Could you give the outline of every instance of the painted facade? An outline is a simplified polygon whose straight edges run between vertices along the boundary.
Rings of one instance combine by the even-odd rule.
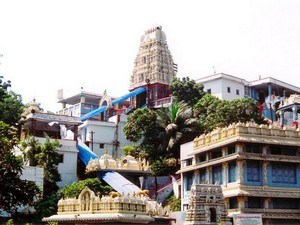
[[[182,201],[182,210],[186,210],[193,182],[208,184],[217,184],[221,185],[229,215],[244,213],[257,213],[262,214],[263,220],[265,225],[281,224],[299,224],[300,218],[300,131],[294,127],[287,127],[260,125],[249,123],[245,124],[237,123],[224,128],[217,129],[210,133],[201,135],[192,142],[185,144],[181,146],[181,169],[177,172],[181,174],[182,182],[182,189],[181,193]]]

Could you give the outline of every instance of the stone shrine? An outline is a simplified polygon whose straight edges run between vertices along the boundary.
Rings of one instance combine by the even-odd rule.
[[[194,184],[191,188],[189,201],[190,200],[185,220],[184,225],[216,225],[222,222],[227,225],[232,223],[228,221],[227,214],[227,210],[225,206],[224,199],[221,187],[218,185],[198,184]]]

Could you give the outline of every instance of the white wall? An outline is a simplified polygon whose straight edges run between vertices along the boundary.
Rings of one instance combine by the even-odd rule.
[[[221,78],[211,80],[203,81],[202,83],[204,86],[204,91],[208,92],[206,91],[209,89],[211,89],[211,94],[219,98],[219,99],[230,100],[241,98],[243,98],[245,94],[244,85],[243,83],[228,79],[227,79],[224,77],[219,77]],[[231,91],[231,93],[228,93],[227,91],[227,87],[230,87]],[[236,90],[239,90],[239,95],[236,94]]]
[[[74,182],[78,182],[77,173],[77,154],[78,156],[77,142],[72,140],[58,140],[61,145],[62,146],[58,148],[58,153],[63,155],[63,162],[58,164],[58,172],[60,173],[61,177],[61,181],[56,184],[61,188],[65,186],[65,185],[69,185]],[[43,144],[46,140],[46,138],[36,138],[39,142]],[[50,141],[55,141],[52,139],[50,139]]]
[[[232,100],[242,98],[244,97],[244,84],[230,80],[222,78],[222,99],[228,100]],[[227,88],[228,87],[230,87],[231,91],[232,92],[228,93]],[[236,90],[239,90],[239,95],[236,94]]]
[[[39,188],[43,191],[43,183],[44,169],[39,167],[25,166],[23,166],[21,178],[23,180],[34,181]]]
[[[116,138],[115,133],[118,128],[117,137],[119,143],[118,152],[118,156],[121,156],[123,154],[122,147],[128,145],[133,145],[130,141],[126,140],[125,135],[123,129],[126,123],[127,115],[120,115],[120,121],[117,129],[116,124],[116,115],[108,120],[110,121],[96,121],[88,120],[84,122],[84,124],[79,127],[79,133],[83,141],[91,141],[91,136],[90,132],[93,131],[93,151],[99,156],[103,155],[107,149],[109,155],[113,155],[114,147],[113,142]],[[104,148],[100,148],[100,144],[104,144]],[[90,149],[92,149],[91,142],[90,144]]]

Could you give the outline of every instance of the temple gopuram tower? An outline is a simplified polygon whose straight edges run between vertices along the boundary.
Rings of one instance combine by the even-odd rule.
[[[158,107],[163,104],[170,102],[169,90],[169,86],[176,75],[176,72],[174,68],[174,64],[172,56],[168,48],[165,34],[162,30],[162,26],[158,26],[148,30],[141,36],[141,40],[139,49],[134,64],[134,68],[131,77],[129,90],[132,91],[140,87],[144,87],[149,91],[145,93],[144,92],[144,96],[138,96],[131,99],[131,106],[136,107],[140,107],[144,104],[149,102],[148,107]],[[147,100],[145,103],[145,98]]]
[[[222,222],[227,225],[231,225],[227,217],[227,210],[225,206],[224,199],[222,191],[221,186],[217,185],[199,184],[193,184],[191,188],[190,198],[189,199],[189,204],[185,220],[184,225],[216,225]]]

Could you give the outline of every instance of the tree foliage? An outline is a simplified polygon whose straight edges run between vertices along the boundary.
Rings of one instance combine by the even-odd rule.
[[[47,196],[57,192],[58,190],[57,182],[61,181],[60,175],[58,171],[58,165],[60,162],[60,156],[56,149],[60,146],[59,141],[52,141],[52,143],[48,137],[44,144],[39,143],[34,137],[27,138],[22,144],[22,149],[24,153],[24,158],[28,161],[30,166],[36,166],[44,168],[44,187],[43,196]]]
[[[0,185],[0,208],[15,215],[18,206],[23,205],[33,205],[34,197],[37,197],[40,192],[34,182],[23,180],[22,181],[20,177],[22,173],[22,160],[14,155],[13,150],[17,145],[18,141],[15,130],[7,124],[0,120]]]
[[[12,91],[8,90],[11,86],[11,82],[9,81],[4,81],[3,77],[1,75],[0,77],[0,115],[1,121],[5,122],[7,124],[15,126],[19,121],[21,117],[24,107],[21,96]]]
[[[204,94],[205,96],[205,92],[203,90],[204,86],[200,83],[196,83],[193,79],[192,81],[189,77],[183,77],[182,79],[178,78],[175,78],[170,85],[169,88],[173,96],[178,102],[182,101],[190,106],[192,106],[196,103],[197,103],[199,99],[201,99]]]
[[[259,112],[258,104],[251,98],[246,98],[236,99],[231,101],[221,100],[211,94],[207,94],[197,102],[194,107],[194,112],[199,121],[200,126],[201,125],[204,132],[210,132],[218,127],[224,127],[230,125],[231,123],[244,122],[254,122],[260,124],[264,124],[266,123],[263,117]]]
[[[78,182],[75,182],[70,185],[65,186],[64,188],[59,191],[59,194],[60,198],[74,197],[78,197],[82,190],[86,187],[87,187],[93,191],[96,194],[100,196],[103,195],[108,195],[111,190],[112,192],[112,188],[109,186],[100,181],[98,178],[87,178],[89,179],[82,180]]]
[[[179,152],[180,144],[193,140],[199,132],[198,128],[197,121],[193,116],[193,112],[192,108],[187,104],[182,102],[180,103],[173,102],[170,107],[161,109],[156,111],[158,115],[158,122],[160,126],[164,128],[165,132],[165,136],[167,143],[166,150],[176,153],[172,156],[179,157]]]
[[[142,108],[144,109],[138,109],[128,116],[127,122],[124,128],[124,132],[127,139],[133,142],[137,142],[145,136],[145,134],[152,130],[156,127],[156,120],[157,116],[155,112],[146,108]]]
[[[223,127],[238,122],[246,122],[250,121],[260,124],[265,122],[263,118],[259,113],[257,104],[252,98],[242,98],[231,101],[221,100],[203,91],[203,85],[187,78],[175,79],[169,87],[172,92],[175,100],[169,107],[155,110],[143,109],[138,109],[128,116],[127,123],[124,128],[126,138],[131,141],[139,142],[138,146],[135,150],[135,154],[148,159],[150,163],[153,174],[159,175],[168,173],[173,170],[173,174],[177,169],[178,163],[174,163],[174,159],[178,160],[180,156],[180,145],[193,140],[198,135],[209,132],[218,127]]]

